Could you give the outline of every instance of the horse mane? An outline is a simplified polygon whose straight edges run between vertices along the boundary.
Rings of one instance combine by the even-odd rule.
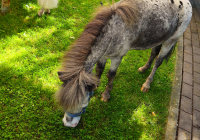
[[[76,108],[82,105],[83,100],[86,95],[86,86],[91,85],[98,85],[100,80],[92,74],[88,72],[85,71],[84,66],[88,56],[91,50],[91,48],[100,34],[102,30],[102,29],[110,19],[111,19],[112,15],[116,14],[120,17],[121,17],[128,27],[134,24],[137,17],[137,9],[133,1],[134,0],[124,0],[116,4],[115,4],[110,7],[105,7],[98,13],[97,14],[93,20],[86,25],[85,29],[80,36],[76,41],[71,47],[71,48],[64,56],[64,60],[62,66],[62,68],[60,72],[58,72],[59,78],[63,83],[63,87],[55,94],[55,96],[58,102],[64,109],[68,111],[72,111]]]

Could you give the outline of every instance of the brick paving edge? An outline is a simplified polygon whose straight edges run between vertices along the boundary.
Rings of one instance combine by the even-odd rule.
[[[178,123],[179,113],[179,108],[180,98],[182,82],[182,77],[183,59],[183,37],[184,36],[180,37],[177,43],[178,43],[177,51],[176,56],[175,74],[174,79],[171,95],[171,97],[169,109],[167,121],[167,123],[165,135],[165,140],[174,140],[176,139]]]

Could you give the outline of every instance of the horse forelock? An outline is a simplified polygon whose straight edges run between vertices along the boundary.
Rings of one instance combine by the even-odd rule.
[[[63,87],[55,94],[56,98],[59,102],[60,105],[67,111],[71,112],[71,113],[75,113],[73,111],[82,106],[82,104],[86,96],[86,85],[94,85],[92,84],[98,85],[99,81],[96,77],[89,73],[87,73],[83,68],[78,74],[72,77],[67,81],[63,83]],[[65,75],[64,73],[63,75]]]
[[[103,10],[97,14],[93,20],[87,24],[84,31],[83,32],[73,45],[72,45],[70,50],[65,54],[64,59],[62,66],[61,72],[58,73],[59,75],[60,80],[63,81],[63,86],[60,91],[58,91],[55,95],[56,98],[59,104],[66,110],[72,110],[82,105],[82,103],[86,95],[86,89],[85,89],[87,85],[98,85],[99,81],[95,76],[90,73],[85,71],[84,66],[88,56],[91,50],[91,48],[100,34],[103,28],[107,22],[111,19],[112,15],[117,14],[121,17],[128,26],[134,23],[136,16],[137,11],[135,7],[130,5],[134,5],[133,1],[131,0],[123,0],[119,5],[115,6],[107,7],[103,8]]]

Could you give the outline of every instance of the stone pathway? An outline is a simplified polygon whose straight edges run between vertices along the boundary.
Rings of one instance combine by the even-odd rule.
[[[182,87],[180,97],[179,115],[178,122],[177,131],[177,135],[176,139],[179,140],[200,140],[200,0],[190,0],[191,3],[193,7],[193,16],[190,23],[185,32],[183,36],[183,67],[182,72],[183,76],[182,83]]]

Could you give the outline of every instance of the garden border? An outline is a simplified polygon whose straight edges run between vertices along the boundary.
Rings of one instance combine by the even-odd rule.
[[[175,140],[176,138],[178,122],[179,114],[179,108],[180,98],[182,82],[182,78],[183,56],[183,36],[181,36],[178,41],[178,45],[177,49],[176,58],[175,72],[173,85],[171,94],[171,98],[170,103],[168,115],[167,122],[166,130],[165,135],[165,140]]]

